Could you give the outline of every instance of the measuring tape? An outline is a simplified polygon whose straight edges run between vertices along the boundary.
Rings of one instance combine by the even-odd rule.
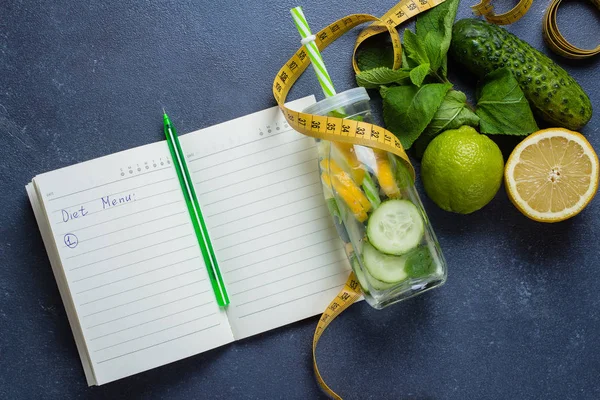
[[[303,45],[278,72],[273,84],[273,94],[289,125],[297,131],[306,135],[323,140],[334,141],[361,145],[386,151],[394,154],[404,161],[414,181],[415,171],[399,140],[389,131],[376,125],[364,122],[327,116],[319,116],[291,110],[284,105],[288,93],[293,85],[311,63]],[[396,26],[418,14],[440,4],[446,0],[402,0],[391,9],[381,18],[366,14],[358,14],[350,15],[331,24],[317,33],[315,42],[320,52],[351,29],[366,22],[373,22],[360,33],[355,43],[352,60],[354,70],[358,75],[360,71],[356,61],[356,51],[364,41],[376,35],[387,32],[391,36],[394,55],[393,69],[400,68],[402,56],[400,41]],[[316,358],[316,347],[321,336],[329,324],[342,312],[357,300],[361,294],[360,286],[353,272],[352,272],[343,288],[329,305],[318,322],[313,339],[313,367],[317,381],[324,392],[334,399],[342,399],[324,381],[318,369]]]
[[[291,110],[284,105],[289,90],[310,64],[309,58],[306,50],[303,45],[279,71],[273,83],[273,94],[286,119],[291,127],[301,133],[319,139],[361,145],[378,149],[395,154],[404,161],[414,180],[415,172],[399,140],[389,131],[376,125],[359,121],[327,116],[319,116]],[[373,22],[357,38],[353,55],[353,67],[356,73],[360,72],[355,59],[355,53],[359,46],[366,40],[381,33],[388,32],[392,40],[394,59],[393,68],[398,69],[401,64],[401,45],[398,33],[395,27],[406,20],[443,2],[445,0],[402,0],[381,18],[366,14],[358,14],[350,15],[331,24],[317,33],[315,42],[320,52],[351,29],[366,22]]]
[[[582,59],[594,56],[595,55],[600,54],[600,44],[594,49],[582,49],[575,46],[568,42],[560,32],[557,25],[557,12],[562,0],[552,0],[545,13],[543,24],[543,36],[548,46],[556,53],[567,58],[576,59]],[[600,11],[600,0],[590,0],[596,6]]]
[[[322,334],[329,324],[340,314],[358,299],[361,295],[361,291],[359,283],[353,271],[349,277],[343,288],[329,305],[322,315],[318,323],[314,334],[312,347],[313,357],[313,367],[317,381],[321,387],[328,395],[337,400],[341,400],[341,397],[334,392],[324,381],[318,369],[316,361],[316,348],[319,340]]]
[[[560,32],[557,23],[557,9],[563,0],[551,0],[543,18],[543,36],[547,44],[553,52],[564,57],[574,59],[582,59],[594,56],[600,53],[600,45],[593,49],[582,49],[575,46],[568,42]],[[532,5],[533,0],[521,0],[514,8],[507,12],[499,15],[495,14],[490,0],[482,0],[479,4],[471,7],[474,13],[484,17],[488,22],[500,25],[507,25],[515,22],[524,16]],[[596,6],[600,11],[600,0],[590,0]]]
[[[364,122],[334,117],[313,115],[289,109],[284,104],[287,96],[293,85],[311,63],[303,45],[278,72],[273,84],[273,94],[289,125],[298,132],[317,139],[361,145],[390,152],[401,158],[407,166],[414,181],[415,172],[399,140],[389,131],[376,125]],[[356,60],[356,51],[366,40],[376,35],[387,32],[391,37],[394,57],[393,68],[398,69],[401,65],[402,53],[401,44],[396,27],[407,20],[423,12],[444,2],[446,0],[402,0],[380,18],[366,14],[353,14],[334,22],[317,33],[315,43],[321,51],[354,27],[367,22],[372,22],[358,35],[353,51],[352,64],[356,75],[360,72]],[[325,393],[335,399],[342,399],[324,381],[318,369],[316,358],[316,347],[321,336],[329,324],[360,297],[361,291],[358,281],[352,271],[343,288],[330,304],[320,318],[313,337],[313,367],[317,381]],[[521,0],[511,11],[496,16],[489,0],[482,0],[480,4],[473,6],[474,13],[484,16],[489,22],[497,24],[510,24],[521,18],[529,9],[533,0]],[[593,0],[596,4],[600,4],[600,0]],[[552,0],[557,4],[562,0]]]
[[[488,22],[499,25],[507,25],[516,22],[526,14],[533,2],[533,0],[520,0],[514,8],[507,12],[502,14],[496,15],[491,4],[491,0],[481,0],[480,3],[471,7],[476,16],[483,16]]]

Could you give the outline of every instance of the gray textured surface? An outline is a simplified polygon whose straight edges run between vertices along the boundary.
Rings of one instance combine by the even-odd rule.
[[[0,177],[0,399],[25,398],[228,398],[320,398],[311,367],[310,345],[316,317],[299,323],[101,387],[87,388],[61,300],[23,187],[30,178],[40,173],[161,139],[161,104],[167,108],[180,132],[198,129],[274,105],[271,93],[272,76],[300,43],[287,11],[298,1],[181,1],[172,3],[132,1],[85,2],[3,0],[0,6]],[[382,398],[451,399],[600,399],[600,199],[596,199],[580,216],[560,224],[544,225],[528,221],[511,205],[502,189],[490,205],[469,217],[445,213],[423,198],[449,264],[448,284],[428,294],[378,312],[363,304],[355,305],[333,324],[320,346],[320,366],[329,384],[349,399]],[[395,1],[301,1],[314,30],[351,12],[366,12],[381,16]],[[593,47],[600,34],[600,17],[586,2],[567,3],[559,16],[560,26],[575,43]],[[582,133],[600,150],[600,58],[578,63],[552,57],[585,85],[597,113]],[[354,86],[349,54],[357,31],[334,44],[324,54],[338,91]],[[541,37],[541,18],[547,1],[536,1],[528,15],[508,29],[548,54]],[[321,93],[314,77],[306,75],[297,85],[289,98]],[[452,78],[464,91],[473,92],[473,82],[465,76]],[[458,13],[468,17],[470,1],[464,0]],[[515,2],[497,1],[505,10]]]

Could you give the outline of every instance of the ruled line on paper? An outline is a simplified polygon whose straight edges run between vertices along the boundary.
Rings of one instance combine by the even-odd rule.
[[[340,240],[337,238],[333,238],[326,241],[311,244],[307,246],[274,256],[267,259],[258,261],[253,263],[242,266],[235,269],[230,270],[223,272],[226,273],[230,273],[246,268],[250,267],[254,265],[262,263],[279,257],[303,250],[304,250],[311,247],[316,246],[322,243],[325,243],[336,240]]]
[[[246,256],[253,253],[269,248],[273,247],[304,237],[320,232],[327,230],[331,230],[332,228],[333,227],[329,226],[316,231],[315,231],[296,237],[280,242],[271,245],[256,249],[247,253],[242,254],[237,256],[226,259],[225,259],[221,262],[226,262],[235,259]]]
[[[177,225],[166,227],[162,229],[148,233],[143,234],[132,238],[121,240],[115,243],[112,243],[108,245],[100,247],[76,254],[64,259],[70,259],[78,257],[89,254],[93,252],[101,250],[117,245],[145,237],[154,234],[163,232],[167,230],[177,228],[185,225],[189,225],[189,222],[185,222]],[[68,246],[64,246],[65,248]],[[82,241],[78,242],[81,243]]]
[[[297,298],[291,299],[281,303],[255,311],[245,314],[240,315],[238,318],[242,318],[253,315],[272,309],[277,308],[290,303],[322,293],[333,289],[342,287],[343,283],[331,287],[314,292]]]
[[[142,225],[172,217],[173,216],[180,215],[185,213],[185,211],[182,211],[175,213],[165,216],[157,218],[152,220],[146,221],[136,224],[119,229],[99,235],[89,238],[81,239],[80,238],[79,243],[85,242],[115,233],[135,227],[141,226]],[[75,230],[79,232],[79,229]]]
[[[166,243],[186,237],[193,236],[195,235],[191,234],[187,234],[182,236],[181,236],[174,238],[173,238],[154,244],[140,248],[127,252],[123,253],[110,257],[90,263],[79,266],[75,268],[70,269],[69,271],[78,270],[78,269],[86,267],[105,261],[136,252],[140,250],[142,250],[160,245]]]
[[[291,155],[299,154],[300,153],[309,151],[314,152],[314,146],[307,148],[286,155],[263,161],[232,171],[228,172],[224,174],[207,179],[196,182],[195,183],[200,185],[216,179],[221,179],[229,175],[242,172],[254,167],[263,165],[280,159],[287,158]],[[284,168],[291,168],[306,162],[310,160],[307,160]],[[262,177],[263,175],[251,177],[247,179],[253,179],[258,177]],[[319,158],[314,158],[310,159],[315,161]],[[277,170],[277,172],[282,170]]]
[[[165,328],[149,333],[130,339],[108,346],[95,350],[93,352],[98,352],[124,344],[130,342],[162,332],[170,330],[199,320],[203,319],[207,317],[213,316],[217,313],[213,312],[212,313],[187,321]]]
[[[106,311],[113,310],[117,308],[131,304],[136,302],[150,298],[163,294],[186,287],[196,284],[200,282],[200,280],[194,281],[182,286],[174,288],[161,292],[144,297],[131,301],[124,303],[102,310],[91,313],[83,316],[84,318],[101,313]],[[201,294],[209,292],[210,290],[203,291],[197,294]],[[157,308],[163,305],[153,307],[147,310]],[[132,314],[133,315],[143,312],[144,311],[140,311],[140,312]],[[95,326],[91,326],[86,329],[90,329]],[[170,304],[169,302],[164,304]],[[113,321],[108,321],[111,322]]]
[[[196,267],[193,269],[185,272],[170,276],[166,278],[162,279],[129,289],[109,295],[83,303],[80,303],[79,306],[83,306],[87,305],[119,295],[139,289],[145,287],[149,286],[172,279],[194,272],[200,271],[200,268]],[[206,280],[206,278],[202,279],[196,282],[202,282]]]
[[[230,183],[224,186],[212,189],[208,191],[202,192],[201,191],[200,195],[204,195],[218,191],[222,189],[233,187],[240,184],[247,184],[250,180],[256,179],[267,180],[269,175],[274,174],[280,173],[285,170],[293,168],[297,168],[299,165],[306,164],[313,162],[317,163],[318,157],[314,157],[314,158],[300,162],[296,164],[290,166],[275,170],[265,174],[257,175],[259,176],[248,177],[238,182]],[[297,177],[303,176],[316,171],[319,168],[304,174],[289,178],[273,183],[272,185],[283,182],[293,179]],[[262,189],[271,185],[259,187]],[[200,185],[202,182],[196,182],[194,183]],[[243,194],[249,193],[248,191]]]
[[[265,225],[270,224],[274,222],[274,220],[270,220],[259,224],[250,226],[240,230],[217,237],[214,237],[213,240],[217,240],[240,233]],[[320,204],[319,205],[303,210],[295,212],[291,214],[288,214],[277,218],[277,220],[280,220],[298,215],[302,213],[310,211],[315,209],[320,208],[326,207],[326,205]],[[289,203],[269,210],[268,213],[272,213],[273,210],[295,203],[294,201],[293,203]],[[236,220],[236,224],[239,224],[239,220],[240,219]],[[257,215],[261,213],[257,213],[250,216]],[[226,223],[221,225],[227,225]],[[244,218],[251,217],[249,216]],[[213,229],[217,227],[215,226]]]
[[[236,244],[221,248],[217,249],[217,250],[221,251],[225,250],[253,241],[260,239],[264,239],[266,237],[279,233],[287,231],[291,229],[299,227],[320,220],[331,217],[327,215],[312,220],[306,221],[296,225],[284,228],[280,230],[266,234],[267,235],[252,238],[244,241],[238,242]]]
[[[291,177],[275,182],[271,183],[268,185],[263,186],[244,192],[244,195],[260,190],[263,190],[269,187],[280,184],[287,181],[318,172],[318,166],[313,170],[309,171],[296,176]],[[208,206],[222,202],[225,199],[220,199],[210,203],[206,203],[205,206]],[[218,189],[209,191],[199,194],[201,195],[205,195],[214,191],[224,189],[220,188]]]
[[[129,192],[149,186],[168,181],[177,179],[175,177],[171,177],[158,181],[152,182],[136,187],[129,188],[126,190],[120,191],[110,194],[89,200],[81,202],[79,202],[69,206],[64,206],[59,209],[52,211],[53,213],[62,211],[62,210],[71,208],[76,206],[80,206],[89,203],[96,202],[104,197],[110,197],[115,196],[119,194],[125,194]],[[118,183],[118,181],[113,183]]]
[[[246,282],[250,279],[276,271],[290,267],[304,262],[324,255],[335,253],[340,251],[344,247],[338,247],[338,248],[303,259],[290,264],[288,264],[272,269],[259,273],[254,273],[251,277],[247,277],[242,279],[239,279],[235,281],[229,282],[229,285],[231,285],[242,282]],[[281,257],[282,256],[276,256],[270,259]],[[260,263],[264,262],[268,260],[258,262]],[[248,266],[258,264],[255,263]]]
[[[262,201],[271,199],[282,195],[289,194],[289,192],[285,193],[281,193],[264,198],[234,207],[217,213],[211,214],[207,214],[207,218],[215,217],[215,216],[219,215],[250,205],[255,204]],[[319,184],[320,186],[320,182],[316,182],[310,183],[301,187],[293,189],[292,192],[298,190],[311,186]],[[229,222],[223,224],[214,226],[214,228],[231,223]],[[315,194],[310,196],[306,198],[317,196]],[[318,193],[319,196],[322,196],[322,193]],[[283,206],[288,205],[289,203],[282,205]],[[299,200],[304,200],[303,198]]]
[[[201,258],[198,256],[194,256],[196,257],[189,258],[176,263],[173,263],[163,266],[137,274],[133,275],[117,280],[113,281],[97,286],[78,292],[75,294],[78,295],[84,293],[104,287],[117,283],[125,281],[129,279],[137,277],[166,268],[186,262]]]
[[[236,305],[237,308],[253,303],[257,301],[265,299],[279,294],[287,292],[291,290],[306,286],[313,283],[318,282],[347,272],[350,270],[343,270],[345,271],[338,272],[334,274],[311,281],[304,284],[295,286],[291,289],[287,289],[267,295],[262,297],[256,298],[246,302],[242,303]]]
[[[127,267],[139,264],[143,262],[148,261],[167,255],[192,248],[197,247],[195,243],[194,245],[175,250],[165,253],[132,263],[109,270],[105,271],[86,277],[78,279],[73,281],[74,283],[89,279],[95,277]],[[166,265],[166,267],[178,264],[179,262],[174,263]]]
[[[79,232],[82,230],[86,229],[100,225],[120,219],[125,218],[145,212],[170,205],[183,201],[183,199],[179,199],[169,203],[165,203],[152,207],[138,211],[122,216],[117,217],[104,221],[78,228],[74,231]],[[67,232],[62,232],[64,233],[56,234],[56,236],[64,236]],[[187,211],[182,211],[183,213]],[[152,221],[147,221],[150,222]]]
[[[76,194],[108,185],[118,182],[125,181],[125,180],[137,178],[141,176],[156,172],[170,168],[172,168],[169,166],[160,168],[146,172],[136,174],[136,175],[124,178],[98,185],[85,189],[80,190],[67,194],[51,198],[46,201],[53,201]]]
[[[293,132],[293,129],[289,129],[283,131],[276,134],[271,135],[267,137],[264,137],[234,146],[212,153],[199,157],[188,160],[188,162],[193,162],[212,156],[226,152],[254,143],[267,140],[271,138],[276,137],[284,133]],[[295,141],[306,139],[303,137],[281,144],[265,149],[255,153],[250,153],[244,156],[251,156],[259,153],[265,151],[273,149]],[[202,168],[191,172],[195,173],[212,167],[208,167],[203,169]]]
[[[132,329],[154,322],[176,315],[195,309],[214,303],[214,301],[212,300],[192,307],[173,313],[138,324],[125,328],[95,337],[90,339],[91,341],[107,337],[114,334],[123,332],[127,330]],[[213,313],[206,316],[215,315],[215,313]],[[110,321],[111,323],[119,319],[117,319]]]
[[[139,349],[126,353],[97,362],[99,364],[109,361],[141,351],[149,349],[153,347],[159,346],[159,345],[171,342],[185,337],[190,336],[203,331],[213,328],[220,325],[220,323],[215,324],[193,332],[176,337],[165,341],[154,344],[150,346]]]
[[[341,263],[347,260],[345,256],[344,258],[310,269],[302,271],[292,275],[269,282],[254,287],[248,288],[239,292],[233,292],[232,295],[233,296],[241,294],[263,287],[276,283],[279,283],[288,279],[320,269],[327,267],[332,265]]]
[[[187,210],[170,165],[157,173],[120,178],[119,167],[135,161],[150,163],[160,157],[164,160],[167,148],[162,142],[113,155],[60,172],[56,171],[39,177],[40,193],[66,195],[46,205],[47,210],[57,209],[50,222],[53,233],[63,231],[62,237],[54,236],[74,303],[75,311],[82,322],[83,335],[97,382],[104,383],[207,350],[234,340],[227,314],[216,306],[201,258],[192,228],[183,224]],[[225,258],[324,227],[326,209],[317,201],[321,193],[316,171],[312,174],[307,171],[318,167],[314,141],[282,126],[283,118],[276,108],[234,125],[204,132],[213,138],[207,147],[205,134],[191,136],[183,141],[187,150],[200,157],[189,165],[200,171],[195,180],[201,182],[197,189],[211,192],[199,201],[206,209],[208,229],[215,228],[209,222],[232,224],[214,232],[221,237],[215,248],[226,247]],[[264,258],[323,239],[328,239],[326,232],[316,232],[314,238],[308,237],[250,255],[247,260],[238,259],[231,262],[230,267]],[[263,242],[247,240],[261,230],[273,233]],[[282,276],[262,275],[252,285],[274,280]],[[276,259],[264,267],[274,268],[293,261]],[[298,268],[291,267],[279,275],[299,273]],[[312,280],[314,271],[301,276],[302,281]],[[251,311],[266,304],[258,303],[242,311]],[[271,182],[275,183],[254,192],[244,193]],[[309,257],[298,253],[291,253],[294,259]],[[323,247],[314,246],[313,254],[323,252]],[[235,241],[240,242],[241,248],[227,247]],[[309,268],[324,264],[325,260],[317,260]],[[255,213],[268,208],[276,214]],[[324,256],[333,262],[340,254]],[[98,213],[112,208],[120,208],[112,213]],[[274,284],[264,292],[281,289]],[[328,275],[330,271],[318,270],[317,275]],[[210,212],[221,214],[209,221]],[[213,203],[218,197],[227,199],[218,204]],[[291,231],[279,234],[287,224]],[[252,272],[249,268],[233,278]],[[284,295],[272,299],[285,301]],[[236,210],[219,213],[228,207]],[[245,229],[256,224],[257,230]],[[272,129],[273,134],[267,135],[266,129]],[[259,139],[259,129],[265,132]]]

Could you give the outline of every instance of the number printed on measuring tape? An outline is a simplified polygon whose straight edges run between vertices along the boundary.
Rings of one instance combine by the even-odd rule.
[[[303,46],[286,62],[276,75],[273,85],[273,94],[290,127],[303,134],[319,139],[367,146],[395,154],[405,162],[414,180],[414,170],[399,140],[389,131],[382,127],[365,122],[328,116],[318,116],[292,110],[285,106],[285,101],[290,89],[310,64],[308,54]],[[396,27],[403,22],[423,12],[444,2],[446,0],[402,0],[389,10],[380,18],[366,14],[352,14],[330,24],[315,35],[315,43],[320,51],[324,49],[351,29],[366,22],[372,22],[357,36],[352,56],[352,63],[355,73],[360,73],[356,60],[356,50],[369,38],[387,32],[390,36],[394,55],[393,64],[394,69],[400,68],[402,60],[402,51],[399,36]],[[313,341],[313,366],[317,381],[326,394],[335,399],[342,399],[324,381],[318,369],[316,361],[316,347],[321,336],[330,323],[361,296],[360,286],[353,271],[341,291],[324,311],[315,330]],[[498,15],[494,14],[491,0],[481,0],[480,4],[473,7],[475,13],[482,15],[490,22],[498,24],[508,24],[520,19],[529,9],[533,0],[522,0],[509,12]],[[552,0],[560,4],[561,0]],[[600,0],[591,0],[598,3]]]
[[[414,170],[400,142],[392,133],[381,127],[361,121],[345,120],[335,117],[317,116],[291,110],[284,105],[289,90],[310,64],[308,55],[303,45],[277,73],[273,86],[273,94],[289,124],[292,128],[306,135],[320,139],[362,145],[386,151],[397,155],[404,161],[414,177]],[[394,53],[394,68],[399,68],[401,64],[401,43],[395,27],[410,18],[443,2],[445,0],[403,0],[390,10],[381,18],[366,14],[352,14],[331,24],[317,33],[315,43],[321,51],[351,29],[366,22],[372,22],[359,35],[354,47],[353,60],[353,67],[356,73],[360,72],[355,59],[356,50],[366,40],[376,35],[387,32],[391,36]]]
[[[276,75],[273,85],[273,94],[289,125],[298,132],[318,139],[362,145],[386,151],[397,155],[405,162],[414,180],[414,170],[399,140],[389,131],[376,125],[365,122],[328,116],[318,116],[291,110],[284,105],[287,95],[294,84],[311,62],[303,45],[286,63]],[[402,57],[400,39],[396,30],[396,26],[419,13],[442,3],[445,0],[402,0],[381,18],[365,14],[356,14],[345,17],[331,24],[317,33],[315,41],[318,48],[322,50],[351,29],[365,22],[372,23],[360,33],[355,43],[352,60],[355,72],[360,73],[355,57],[358,47],[367,39],[386,32],[390,35],[394,52],[394,68],[400,68]],[[317,381],[323,390],[334,399],[342,399],[334,391],[329,388],[320,375],[316,362],[316,346],[322,334],[330,323],[342,312],[357,300],[361,295],[360,287],[355,275],[351,273],[345,285],[321,316],[313,337],[313,365]]]

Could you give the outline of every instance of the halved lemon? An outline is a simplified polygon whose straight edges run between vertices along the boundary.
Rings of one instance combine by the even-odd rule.
[[[584,209],[594,196],[597,190],[599,175],[599,163],[598,158],[591,145],[581,134],[561,128],[551,128],[536,132],[525,139],[514,149],[506,164],[505,171],[505,183],[507,192],[514,205],[527,217],[540,222],[557,222],[565,220],[576,215]]]

